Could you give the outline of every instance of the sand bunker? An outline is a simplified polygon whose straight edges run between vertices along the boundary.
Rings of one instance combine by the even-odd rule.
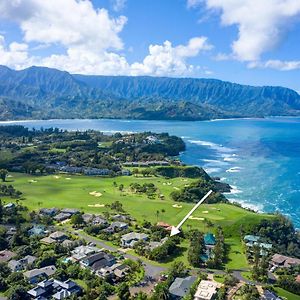
[[[67,180],[71,180],[71,178],[67,177],[68,178],[64,178]]]
[[[62,178],[59,176],[52,176],[56,179]]]
[[[181,190],[177,187],[172,187],[176,190]]]
[[[202,211],[202,213],[207,214],[210,212],[208,211]]]
[[[172,185],[172,182],[164,182],[163,185],[168,185],[168,186]]]
[[[28,180],[29,183],[37,183],[37,181],[35,180]]]
[[[182,208],[182,205],[175,204],[171,206],[174,208]]]
[[[89,193],[91,196],[97,197],[101,197],[102,195],[102,193],[95,191],[93,191]]]
[[[204,221],[205,219],[201,217],[198,217],[190,216],[189,219],[194,220]]]
[[[105,207],[105,204],[100,204],[96,203],[98,204],[88,205],[88,207],[97,207],[97,208],[101,207]]]

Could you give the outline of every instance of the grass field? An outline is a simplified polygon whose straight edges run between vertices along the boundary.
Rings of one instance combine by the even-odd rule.
[[[125,211],[134,217],[140,222],[147,220],[151,222],[163,221],[173,225],[177,225],[193,206],[193,204],[177,202],[172,201],[170,197],[171,192],[193,181],[193,179],[180,178],[170,179],[166,179],[159,177],[141,177],[127,176],[112,178],[108,178],[64,175],[32,176],[23,174],[13,173],[9,179],[16,189],[22,191],[24,199],[20,202],[32,210],[38,209],[44,207],[71,208],[76,208],[88,213],[100,213],[108,209],[100,205],[109,204],[117,200],[121,202]],[[219,225],[223,227],[226,237],[226,241],[230,246],[229,260],[227,266],[230,269],[247,268],[248,264],[244,255],[239,235],[239,229],[242,224],[248,224],[258,222],[261,218],[272,217],[268,215],[257,214],[229,204],[220,203],[211,205],[205,204],[201,205],[193,215],[194,219],[189,219],[183,226],[187,228],[196,228],[205,232],[214,230]],[[142,184],[146,182],[154,183],[159,190],[158,193],[164,195],[164,201],[157,197],[154,199],[150,199],[144,194],[135,194],[129,191],[129,184],[135,182]],[[214,223],[215,227],[207,227],[205,219]],[[118,187],[120,184],[124,184],[124,191],[120,192]],[[90,195],[91,192],[95,192],[99,196]],[[172,206],[175,204],[179,205],[179,209]],[[12,200],[3,198],[7,202]],[[114,185],[115,181],[118,186]]]
[[[277,287],[275,289],[276,293],[277,291],[278,296],[282,297],[283,299],[292,300],[300,300],[300,296],[289,292],[281,288]]]

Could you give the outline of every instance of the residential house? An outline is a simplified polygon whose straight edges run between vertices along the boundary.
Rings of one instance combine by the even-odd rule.
[[[126,169],[123,169],[121,172],[122,176],[130,176],[131,175],[131,171]]]
[[[48,231],[47,231],[45,226],[43,225],[34,225],[33,227],[28,230],[29,237],[30,236],[42,236],[48,233]]]
[[[131,218],[125,215],[117,214],[111,217],[113,218],[111,219],[121,221],[126,221],[130,219]]]
[[[82,245],[75,248],[72,252],[72,254],[71,259],[75,261],[79,261],[85,258],[90,255],[101,251],[96,247],[86,246]]]
[[[212,258],[213,253],[212,251],[216,244],[216,240],[215,236],[211,233],[206,233],[203,238],[204,240],[205,249],[204,252],[200,257],[202,261],[202,262],[206,263],[210,258]]]
[[[96,275],[106,278],[109,277],[118,281],[122,279],[127,275],[130,270],[130,268],[129,266],[124,264],[117,263],[109,267],[104,267],[96,271]]]
[[[148,245],[149,246],[147,246],[150,251],[154,250],[154,249],[162,246],[168,239],[168,237],[163,238],[161,241],[150,241]]]
[[[0,263],[3,262],[7,262],[17,255],[17,254],[9,250],[4,250],[0,251]]]
[[[171,297],[171,299],[182,299],[189,291],[191,287],[196,280],[196,277],[192,276],[189,276],[185,278],[181,278],[177,277],[174,281],[169,288],[169,292]]]
[[[99,225],[104,226],[108,225],[107,219],[106,221],[103,217],[102,217],[98,215],[96,215],[92,220],[92,224],[95,225]]]
[[[42,239],[41,240],[42,243],[48,244],[57,243],[61,243],[69,237],[63,232],[58,231],[51,233],[49,236]]]
[[[158,222],[156,225],[159,227],[163,228],[168,231],[171,231],[172,229],[172,225],[169,224],[164,222]]]
[[[281,298],[279,297],[273,292],[269,290],[264,290],[262,296],[261,294],[260,300],[281,300]]]
[[[3,206],[4,209],[9,209],[7,210],[15,208],[16,205],[13,203],[9,203]]]
[[[31,266],[32,266],[34,262],[35,262],[37,258],[34,256],[28,255],[23,258],[19,260],[10,260],[8,263],[8,267],[12,270],[10,271],[14,272],[20,271],[26,269]]]
[[[126,234],[121,237],[121,246],[125,248],[133,248],[134,244],[137,242],[142,240],[147,241],[148,239],[148,235],[143,233],[140,233],[133,232]]]
[[[73,215],[78,213],[81,212],[77,209],[67,208],[65,208],[60,211],[63,213]]]
[[[92,254],[84,258],[80,261],[80,263],[82,266],[91,268],[92,270],[96,272],[98,270],[105,267],[109,267],[115,264],[116,260],[114,256],[110,254],[108,254],[104,252],[97,252],[99,253]]]
[[[290,268],[294,266],[299,266],[300,264],[300,259],[290,257],[279,254],[274,254],[271,259],[270,263],[273,268],[273,269],[280,268]]]
[[[61,222],[71,218],[72,214],[68,213],[64,213],[62,212],[53,217],[54,220],[58,222]]]
[[[252,243],[252,244],[259,241],[261,238],[259,236],[251,235],[245,235],[244,238],[244,242],[247,243]]]
[[[39,213],[42,215],[50,216],[51,217],[57,214],[59,210],[56,208],[43,208],[41,209],[40,209]]]
[[[124,222],[123,222],[118,221],[114,222],[109,226],[115,229],[115,231],[127,230],[126,229],[128,228],[128,224]]]
[[[250,254],[252,254],[255,246],[260,248],[260,255],[263,256],[267,256],[268,254],[271,250],[273,246],[269,243],[265,243],[261,241],[263,239],[259,236],[251,235],[247,235],[244,237],[244,241],[246,244],[247,249]]]
[[[51,299],[63,299],[68,298],[74,295],[80,295],[82,292],[82,288],[73,281],[71,280],[67,280],[63,282],[58,280],[52,279],[47,279],[41,282],[40,282],[33,288],[27,292],[31,298],[32,299],[38,300]]]
[[[197,288],[197,290],[194,296],[194,300],[210,300],[215,298],[217,291],[218,288],[220,288],[220,284],[219,283],[206,280],[201,280]]]
[[[111,174],[111,171],[109,169],[105,169],[89,168],[84,168],[83,171],[84,174],[90,176],[107,176]]]
[[[35,269],[24,272],[24,274],[23,274],[25,278],[26,279],[32,284],[36,283],[42,278],[46,278],[46,279],[54,275],[56,271],[56,267],[53,265],[49,265],[51,266],[42,267],[44,268]]]

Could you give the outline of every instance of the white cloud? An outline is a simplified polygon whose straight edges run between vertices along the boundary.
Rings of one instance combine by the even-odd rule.
[[[210,0],[204,0],[208,9],[220,12],[221,16],[221,21],[224,26],[229,26],[236,25],[238,28],[238,37],[231,45],[234,57],[242,61],[255,61],[259,60],[262,54],[275,48],[281,40],[284,34],[289,28],[291,24],[300,13],[300,0]],[[188,5],[193,6],[199,4],[202,0],[188,0]]]
[[[195,71],[195,67],[193,65],[189,65],[186,60],[191,57],[195,57],[202,51],[210,50],[212,47],[208,42],[206,37],[197,37],[189,40],[188,45],[179,45],[175,47],[172,46],[171,42],[165,41],[163,45],[149,45],[149,54],[144,59],[142,63],[135,63],[131,65],[131,73],[134,75],[140,75],[144,74],[161,76],[166,75],[179,76],[183,76],[191,74]]]
[[[127,0],[111,0],[112,2],[112,7],[115,12],[117,12],[121,11],[125,7]]]
[[[248,65],[249,68],[269,68],[282,71],[288,71],[300,69],[300,61],[291,61],[273,60],[269,60],[265,62],[250,62]]]
[[[200,6],[203,2],[203,0],[187,0],[187,7],[190,8],[194,8]]]
[[[0,65],[6,65],[10,67],[17,68],[29,67],[33,60],[29,58],[28,51],[28,47],[26,44],[13,42],[7,47],[4,37],[0,34]]]
[[[68,71],[72,73],[114,75],[142,75],[177,76],[192,75],[194,71],[204,70],[188,63],[188,59],[196,56],[202,51],[208,50],[212,47],[208,42],[206,37],[197,37],[190,39],[187,44],[174,46],[168,40],[161,45],[150,45],[148,54],[142,62],[128,63],[125,57],[120,52],[123,48],[123,42],[119,35],[128,19],[123,16],[114,18],[110,16],[107,10],[94,8],[91,1],[85,0],[2,0],[0,4],[0,17],[15,21],[23,32],[24,43],[12,43],[6,48],[3,36],[0,40],[0,63],[4,64],[17,69],[21,69],[33,65],[46,66]],[[55,53],[45,57],[34,56],[34,51],[48,46],[60,46],[65,50],[59,53]],[[118,6],[125,4],[125,0],[113,2]]]
[[[127,20],[123,15],[117,18],[111,18],[106,9],[95,9],[91,1],[83,0],[53,0],[49,1],[39,0],[3,0],[0,5],[0,12],[1,16],[18,22],[24,34],[24,38],[25,42],[54,43],[58,43],[66,47],[78,47],[88,49],[96,52],[102,49],[114,49],[119,50],[123,48],[123,44],[118,34],[121,32]]]

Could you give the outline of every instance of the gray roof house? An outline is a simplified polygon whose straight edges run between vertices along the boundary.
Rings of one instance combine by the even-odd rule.
[[[42,239],[41,238],[41,242],[47,244],[58,243],[58,242],[60,243],[67,239],[68,237],[65,233],[60,231],[58,231],[51,233],[49,236]]]
[[[68,219],[73,215],[69,213],[64,213],[62,212],[53,217],[54,220],[60,222],[61,222]]]
[[[66,208],[64,209],[62,209],[61,212],[64,213],[71,214],[72,215],[76,214],[80,212],[78,209]]]
[[[56,272],[56,268],[53,264],[49,266],[38,269],[35,269],[28,271],[23,274],[26,279],[32,284],[38,282],[40,278],[44,278],[42,277],[48,278],[52,276]]]
[[[102,252],[98,252],[98,253],[93,254],[81,260],[81,265],[85,267],[89,267],[94,271],[96,271],[102,268],[114,265],[116,261],[115,257],[113,255]]]
[[[171,296],[171,299],[182,299],[188,292],[193,284],[196,280],[196,277],[192,276],[189,276],[185,278],[181,278],[177,277],[171,285],[169,289],[169,292]]]
[[[67,280],[63,282],[58,280],[52,279],[47,279],[43,281],[38,283],[35,287],[28,291],[27,292],[31,298],[32,299],[38,300],[51,299],[58,299],[58,300],[67,298],[73,295],[77,295],[81,294],[82,290],[82,288],[73,281],[71,280]]]
[[[145,241],[148,240],[148,236],[147,234],[141,233],[132,232],[127,234],[126,234],[121,237],[121,246],[125,248],[132,248],[136,242],[143,240]]]
[[[19,260],[13,260],[9,261],[8,266],[11,270],[13,272],[15,272],[20,271],[25,269],[29,266],[33,264],[37,258],[34,256],[28,255],[23,258]]]

